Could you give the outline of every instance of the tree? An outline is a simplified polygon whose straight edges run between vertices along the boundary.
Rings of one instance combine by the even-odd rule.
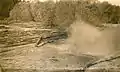
[[[9,16],[9,13],[10,11],[14,6],[17,2],[20,2],[17,0],[1,0],[0,3],[0,15],[1,19],[5,19],[4,18]]]

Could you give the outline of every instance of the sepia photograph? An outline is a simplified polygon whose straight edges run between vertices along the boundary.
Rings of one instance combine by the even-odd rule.
[[[0,0],[0,72],[120,72],[120,37],[120,0]]]

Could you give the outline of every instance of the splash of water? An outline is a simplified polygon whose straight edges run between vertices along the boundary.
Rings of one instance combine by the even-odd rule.
[[[104,56],[110,54],[113,50],[114,46],[112,40],[114,39],[112,39],[113,37],[112,32],[108,30],[99,31],[101,30],[99,30],[95,27],[83,21],[78,21],[74,22],[71,26],[72,27],[70,33],[71,31],[71,36],[69,37],[68,42],[69,42],[71,46],[70,45],[70,50],[75,54],[79,54],[83,53],[84,54],[99,55],[102,56],[100,55]]]

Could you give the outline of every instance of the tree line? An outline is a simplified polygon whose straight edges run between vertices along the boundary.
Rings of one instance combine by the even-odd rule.
[[[54,7],[50,6],[55,10],[52,11],[50,11],[55,13],[52,13],[53,14],[55,15],[51,15],[51,13],[50,14],[52,17],[49,16],[49,19],[48,20],[52,18],[52,20],[56,20],[59,21],[60,24],[61,20],[69,19],[68,20],[70,21],[68,22],[69,24],[71,19],[71,21],[77,18],[80,18],[88,22],[95,24],[107,23],[118,24],[120,23],[120,7],[115,5],[113,5],[107,2],[108,1],[104,2],[100,3],[100,2],[91,3],[87,1],[81,0],[77,0],[79,1],[62,1],[55,3]],[[10,11],[14,8],[15,4],[19,2],[19,0],[2,0],[0,3],[0,18],[3,19],[5,18],[3,17],[9,17],[9,15]],[[44,5],[48,5],[45,7],[47,11],[48,8],[46,7],[49,7],[48,1],[46,4],[42,4]],[[56,23],[56,21],[53,22]],[[41,4],[40,1],[39,3]],[[66,18],[63,18],[64,17]]]

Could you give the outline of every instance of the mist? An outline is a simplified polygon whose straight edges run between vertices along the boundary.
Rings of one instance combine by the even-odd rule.
[[[71,26],[71,29],[70,30],[71,34],[67,41],[69,42],[70,46],[70,51],[75,54],[78,55],[82,53],[83,54],[87,54],[97,56],[104,56],[109,55],[116,51],[116,47],[119,43],[119,41],[116,41],[120,36],[116,35],[117,33],[116,34],[117,29],[116,28],[112,28],[106,29],[101,31],[94,26],[93,26],[90,24],[86,22],[82,21],[78,21],[74,22]]]

